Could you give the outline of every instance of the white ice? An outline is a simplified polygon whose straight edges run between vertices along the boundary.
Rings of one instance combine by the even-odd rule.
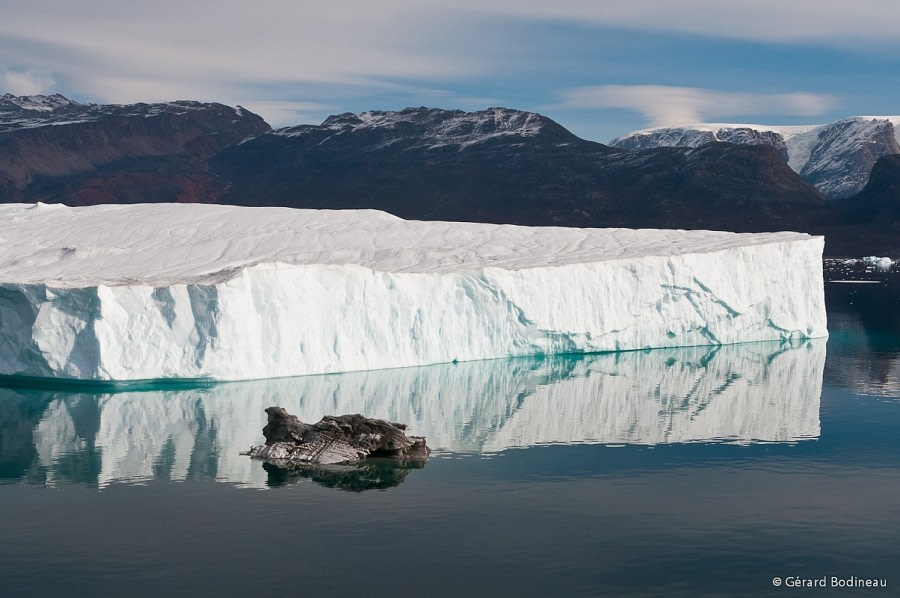
[[[522,355],[605,351],[819,337],[827,335],[821,260],[823,239],[799,233],[740,234],[704,231],[552,228],[407,221],[372,210],[325,211],[180,204],[111,205],[80,208],[12,204],[0,207],[0,374],[98,380],[178,378],[248,379],[385,368]]]
[[[869,256],[862,259],[864,263],[874,266],[878,271],[888,271],[892,268],[893,261],[890,257],[885,257]]]

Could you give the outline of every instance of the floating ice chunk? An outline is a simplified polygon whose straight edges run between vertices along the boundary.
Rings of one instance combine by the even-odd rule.
[[[885,272],[890,270],[893,262],[891,258],[885,257],[868,256],[863,258],[862,261],[867,264],[875,267],[879,271]]]
[[[169,378],[248,379],[385,368],[522,355],[606,351],[818,337],[827,335],[821,258],[823,239],[799,233],[740,234],[705,231],[553,228],[407,221],[373,210],[338,211],[167,204],[40,208],[13,203],[0,209],[0,374],[90,380],[131,380]]]

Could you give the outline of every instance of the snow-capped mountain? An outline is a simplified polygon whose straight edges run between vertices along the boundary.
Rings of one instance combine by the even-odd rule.
[[[741,228],[760,217],[825,203],[820,194],[791,171],[773,148],[765,146],[718,146],[700,149],[668,148],[633,153],[578,138],[555,122],[538,114],[500,108],[474,112],[412,108],[396,112],[372,112],[332,116],[317,126],[307,125],[271,132],[225,150],[210,160],[211,169],[232,183],[221,202],[242,205],[278,205],[326,209],[377,208],[405,218],[535,225],[718,228],[733,230],[721,217],[733,220],[736,210],[743,213]]]
[[[211,201],[223,191],[207,170],[205,160],[227,146],[268,131],[270,127],[258,116],[248,111],[219,104],[184,101],[150,104],[113,105],[81,104],[58,94],[47,96],[14,96],[6,93],[0,99],[0,201],[57,201],[73,203],[114,203],[144,201]]]
[[[234,108],[220,104],[191,101],[177,101],[160,103],[110,104],[79,103],[68,99],[60,94],[25,96],[14,96],[10,94],[5,94],[0,97],[0,132],[5,132],[54,125],[70,125],[97,122],[111,118],[153,117],[211,113],[233,119],[235,123],[242,121],[261,121],[259,117],[240,107]]]
[[[59,94],[55,94],[48,96],[41,95],[25,96],[15,96],[9,93],[0,96],[0,120],[5,121],[9,114],[28,112],[61,112],[71,107],[80,106],[77,102],[72,101]]]
[[[320,126],[304,125],[277,130],[274,134],[286,137],[302,137],[313,131],[328,133],[321,143],[334,143],[341,135],[368,136],[372,149],[382,149],[400,143],[406,148],[434,149],[445,148],[464,149],[473,145],[488,144],[492,142],[511,143],[528,140],[534,140],[558,144],[582,142],[577,137],[552,120],[536,113],[502,108],[495,108],[474,112],[437,109],[421,107],[395,111],[371,111],[358,114],[346,113],[329,117]]]
[[[617,138],[610,142],[612,146],[630,150],[640,150],[662,147],[695,147],[716,141],[744,144],[764,144],[774,146],[793,170],[829,198],[847,198],[862,190],[877,159],[883,156],[900,153],[900,116],[860,116],[843,119],[829,124],[806,126],[777,126],[734,124],[706,124],[641,130]]]

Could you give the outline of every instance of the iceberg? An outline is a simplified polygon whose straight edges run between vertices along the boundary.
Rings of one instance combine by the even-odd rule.
[[[598,352],[822,337],[827,335],[821,259],[824,239],[800,233],[741,234],[713,231],[593,229],[408,221],[374,210],[309,210],[186,204],[109,205],[73,208],[60,205],[0,205],[0,375],[99,381],[186,379],[242,380],[413,366],[514,356]]]
[[[893,264],[892,258],[886,257],[869,256],[862,259],[863,263],[873,266],[880,272],[889,272]]]

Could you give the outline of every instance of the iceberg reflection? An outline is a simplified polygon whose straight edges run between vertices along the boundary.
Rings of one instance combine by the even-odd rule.
[[[260,463],[238,453],[261,441],[266,407],[279,404],[309,423],[327,414],[356,413],[406,423],[411,434],[426,435],[430,446],[438,451],[486,453],[553,443],[654,444],[694,442],[791,442],[820,436],[819,411],[825,356],[825,339],[814,339],[790,346],[771,343],[671,349],[623,353],[481,361],[413,368],[222,384],[202,388],[104,393],[0,389],[0,477],[43,483],[79,482],[104,486],[114,482],[137,482],[160,478],[175,480],[210,478],[256,487],[266,486],[271,477]]]

